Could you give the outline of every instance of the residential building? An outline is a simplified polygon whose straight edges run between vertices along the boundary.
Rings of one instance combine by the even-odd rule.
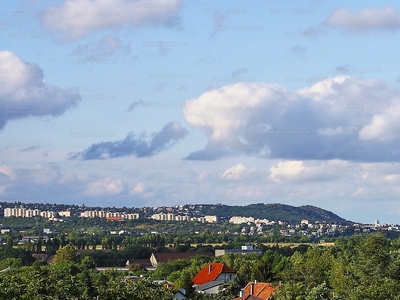
[[[225,253],[244,254],[262,254],[262,250],[260,249],[253,249],[255,248],[251,245],[244,245],[240,248],[242,249],[216,249],[215,252],[215,257],[221,256],[225,254]]]
[[[218,217],[216,216],[206,215],[205,218],[205,222],[210,223],[217,223],[218,221]]]
[[[210,252],[190,252],[174,253],[168,252],[166,253],[152,253],[151,258],[150,256],[150,261],[153,267],[156,268],[159,262],[160,263],[165,263],[171,260],[184,259],[186,259],[200,255],[203,256],[208,256],[212,257],[214,255]]]
[[[254,223],[254,221],[255,221],[253,217],[244,217],[238,216],[234,216],[229,219],[229,223],[237,224],[248,223]]]
[[[45,243],[48,239],[48,236],[46,235],[39,236],[33,235],[26,235],[22,237],[22,242],[30,241],[33,242],[37,242],[40,237]]]
[[[59,211],[58,214],[62,217],[71,217],[71,211]]]
[[[239,297],[232,299],[235,300],[268,300],[273,299],[273,295],[275,294],[275,288],[270,283],[254,282],[249,282],[245,287],[241,293]]]
[[[193,217],[186,215],[176,215],[173,213],[156,213],[158,214],[153,214],[150,218],[155,220],[164,221],[189,221],[202,222],[202,223],[206,222],[206,218],[204,217]]]
[[[48,212],[41,211],[38,209],[28,209],[21,206],[22,207],[6,208],[4,210],[4,217],[15,217],[30,218],[34,217],[39,216],[46,218],[52,218],[53,216],[53,212],[47,211]]]
[[[234,270],[222,263],[211,263],[206,266],[197,273],[196,276],[192,279],[193,285],[197,292],[208,294],[217,294],[220,286],[232,279],[232,277],[236,275],[236,273]]]
[[[80,217],[87,218],[105,218],[109,220],[122,220],[126,219],[130,220],[135,219],[139,219],[139,213],[127,213],[113,212],[101,210],[88,210],[80,213]]]

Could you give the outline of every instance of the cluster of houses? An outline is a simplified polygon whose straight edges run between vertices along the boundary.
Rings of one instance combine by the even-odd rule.
[[[69,218],[73,215],[70,210],[60,211],[42,211],[38,209],[32,209],[21,206],[20,207],[8,208],[4,208],[4,217],[13,217],[30,218],[38,216],[44,218],[54,221],[63,221],[63,218]],[[86,210],[79,213],[78,216],[84,218],[104,218],[108,220],[118,221],[139,219],[139,213],[133,213],[119,212],[100,210]]]
[[[224,263],[214,262],[208,264],[199,271],[192,279],[194,289],[199,293],[214,295],[219,293],[222,286],[228,282],[236,276],[236,271]],[[108,269],[113,269],[117,271],[128,271],[130,264],[138,264],[149,271],[155,270],[160,263],[166,263],[170,261],[181,259],[188,259],[199,255],[213,257],[213,252],[184,252],[180,253],[174,252],[166,253],[153,253],[149,259],[134,259],[126,261],[126,267],[96,268],[101,271]],[[254,300],[265,300],[272,299],[276,289],[271,283],[255,282],[249,282],[240,292],[239,297],[232,299],[235,300],[249,299]],[[239,254],[246,254],[253,253],[257,250],[245,245],[241,249],[217,250],[215,256],[223,255],[226,252],[231,252]],[[37,260],[43,260],[50,264],[54,263],[54,256],[43,253],[31,255]],[[185,290],[181,289],[175,293],[174,299],[187,299]],[[169,288],[174,287],[174,283],[164,280],[158,280],[153,283],[161,284]],[[78,255],[84,252],[92,252],[97,250],[81,249],[76,251]],[[127,276],[128,279],[140,280],[141,277],[133,276]],[[37,237],[26,236],[25,238],[29,240]],[[109,249],[99,250],[109,252]],[[257,253],[262,253],[258,249]]]
[[[30,218],[38,216],[52,220],[56,221],[58,220],[62,221],[62,217],[70,217],[72,212],[68,211],[61,211],[57,212],[51,211],[42,211],[38,209],[31,209],[27,208],[20,206],[22,207],[6,208],[4,210],[4,217],[15,217]]]
[[[236,276],[236,271],[223,263],[213,262],[202,268],[192,279],[193,286],[197,292],[211,295],[218,294],[222,286],[228,282]],[[158,264],[162,263],[166,263],[172,260],[192,258],[199,255],[206,256],[213,256],[212,252],[197,252],[175,253],[153,253],[152,254],[149,260],[140,260],[136,259],[127,262],[127,266],[134,263],[139,264],[150,271],[156,269]],[[255,282],[250,282],[241,291],[239,297],[232,299],[235,300],[247,299],[258,300],[265,300],[272,299],[275,292],[275,288],[271,283]],[[215,256],[219,256],[224,254],[224,251],[240,254],[258,253],[261,254],[260,250],[253,249],[251,246],[246,245],[241,248],[243,249],[216,250]],[[185,292],[181,290],[176,294],[174,299],[186,299]],[[169,286],[173,286],[173,283],[163,280],[162,283]]]
[[[105,218],[108,220],[121,221],[127,219],[125,220],[130,220],[139,219],[139,213],[127,213],[123,212],[123,213],[119,212],[115,212],[100,210],[87,210],[85,211],[80,213],[80,217],[87,218]]]
[[[222,285],[224,285],[236,276],[236,271],[223,263],[210,263],[198,272],[192,280],[193,286],[198,293],[214,295],[219,293]],[[240,292],[238,297],[231,299],[234,300],[272,300],[276,290],[276,287],[270,283],[259,282],[255,281],[256,282],[249,282]],[[173,299],[190,299],[186,297],[186,290],[181,289],[174,295]],[[164,280],[158,280],[153,283],[165,285],[168,288],[174,287],[174,283]]]
[[[182,215],[171,213],[157,213],[152,215],[151,214],[150,219],[152,219],[162,221],[191,221],[205,223],[209,223],[218,222],[218,217],[216,216],[208,216],[210,215],[195,217],[197,216]]]
[[[279,233],[283,236],[303,236],[313,238],[317,238],[357,233],[366,233],[378,231],[400,231],[399,225],[380,224],[377,220],[372,224],[364,224],[356,223],[340,224],[325,222],[311,222],[308,220],[302,220],[296,224],[289,223],[284,221],[273,221],[265,219],[256,219],[252,217],[234,216],[227,218],[220,218],[215,215],[202,215],[196,210],[195,206],[186,208],[182,205],[175,208],[155,207],[149,210],[142,208],[137,212],[131,212],[118,211],[110,209],[106,210],[86,210],[82,207],[79,211],[73,212],[69,209],[62,211],[57,211],[41,210],[34,208],[29,208],[22,206],[10,208],[4,208],[4,217],[13,217],[30,218],[39,216],[54,221],[62,221],[75,215],[84,218],[103,218],[110,221],[115,221],[134,220],[146,217],[150,219],[161,221],[178,221],[209,223],[228,222],[234,225],[241,225],[241,229],[237,231],[228,230],[212,232],[216,234],[249,235],[248,236],[266,234],[275,225],[279,226]],[[7,229],[1,228],[1,233]]]

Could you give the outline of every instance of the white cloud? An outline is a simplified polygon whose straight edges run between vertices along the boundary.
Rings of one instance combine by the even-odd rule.
[[[137,27],[142,26],[175,26],[177,21],[177,13],[183,5],[181,0],[141,0],[133,2],[126,0],[96,0],[92,1],[86,0],[67,0],[63,5],[50,7],[45,10],[41,18],[42,23],[47,30],[60,33],[65,40],[74,40],[85,36],[94,31],[114,29],[120,28],[126,25]]]
[[[210,177],[209,173],[207,171],[203,171],[197,176],[196,180],[200,182],[207,181]]]
[[[93,197],[99,196],[114,195],[120,194],[124,189],[124,185],[122,181],[118,179],[115,179],[108,177],[104,178],[102,178],[97,180],[93,182],[88,183],[86,188],[84,192],[84,196],[85,195]]]
[[[360,132],[359,131],[359,136],[360,140],[371,140],[382,141],[391,140],[399,138],[399,130],[400,120],[399,116],[395,116],[391,114],[387,114],[383,115],[377,115],[373,116],[371,123],[362,128]]]
[[[136,186],[129,191],[129,192],[131,195],[136,194],[142,194],[146,191],[146,187],[144,183],[143,182],[139,182],[135,185]]]
[[[400,146],[400,140],[398,134],[400,122],[400,104],[399,91],[376,79],[365,79],[349,76],[338,76],[333,78],[327,78],[317,82],[311,86],[300,89],[293,93],[288,93],[284,87],[276,84],[258,83],[239,83],[204,92],[197,98],[186,101],[183,110],[184,117],[191,127],[203,130],[209,138],[205,149],[188,154],[187,160],[214,160],[229,156],[248,155],[261,157],[296,160],[313,159],[334,159],[376,161],[400,159],[400,153],[394,150]],[[376,143],[383,141],[387,144],[382,149],[387,153],[376,153]]]
[[[5,176],[9,179],[13,180],[14,179],[17,177],[14,173],[12,169],[8,166],[3,164],[4,165],[0,165],[0,175]]]
[[[389,174],[385,176],[384,179],[385,181],[392,182],[398,182],[400,178],[400,175],[398,174]]]
[[[253,167],[254,168],[249,168],[244,165],[241,163],[238,164],[225,170],[221,177],[226,180],[233,180],[235,181],[245,179],[253,176],[257,171],[257,169]]]
[[[353,133],[355,128],[339,126],[340,127],[328,127],[317,129],[317,134],[327,136],[334,136],[338,135],[347,134]]]
[[[368,8],[364,9],[357,13],[353,13],[350,9],[340,9],[333,11],[329,17],[325,20],[324,24],[329,26],[342,27],[348,29],[368,30],[369,29],[385,29],[396,28],[400,27],[400,13],[396,12],[395,8],[390,6],[383,8]]]
[[[215,141],[226,141],[233,138],[245,127],[249,124],[249,118],[253,113],[255,108],[262,106],[271,107],[274,103],[279,98],[279,94],[285,93],[285,89],[275,84],[257,83],[237,83],[203,93],[199,98],[186,101],[183,111],[186,121],[194,128],[198,127],[203,128],[206,132],[210,134],[210,138]]]
[[[285,177],[289,178],[297,176],[302,173],[305,169],[304,165],[302,161],[282,161],[284,162],[280,162],[276,165],[271,167],[270,170],[270,177],[274,179],[278,179],[281,177]]]
[[[78,93],[77,89],[62,89],[45,83],[43,73],[37,64],[27,63],[11,51],[0,51],[0,130],[4,127],[8,120],[34,116],[40,117],[49,115],[54,116],[62,115],[69,107],[74,106],[80,101],[80,97]]]

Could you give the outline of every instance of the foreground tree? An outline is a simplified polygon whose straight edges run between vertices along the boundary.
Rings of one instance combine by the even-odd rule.
[[[68,244],[68,245],[65,246],[57,250],[56,254],[54,258],[54,262],[57,263],[73,262],[77,262],[78,260],[77,253],[76,255],[76,250],[74,246]]]

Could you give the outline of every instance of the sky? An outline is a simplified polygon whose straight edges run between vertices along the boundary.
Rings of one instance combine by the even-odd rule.
[[[282,203],[296,206],[311,205],[329,210],[348,220],[366,223],[400,223],[400,73],[398,62],[400,39],[400,9],[397,1],[255,0],[208,1],[196,0],[16,0],[3,2],[0,11],[0,201],[32,203],[59,203],[111,207],[173,206],[183,204],[210,204],[245,205],[253,203]]]

